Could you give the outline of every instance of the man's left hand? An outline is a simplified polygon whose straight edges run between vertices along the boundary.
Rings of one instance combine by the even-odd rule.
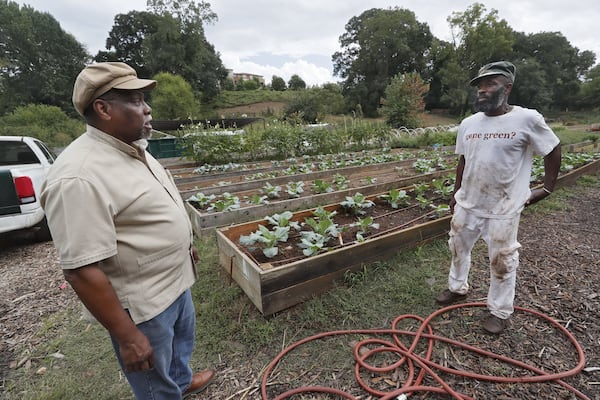
[[[528,206],[533,204],[543,199],[549,195],[549,193],[542,188],[538,188],[540,189],[534,189],[531,194],[530,198],[526,201],[525,206]]]

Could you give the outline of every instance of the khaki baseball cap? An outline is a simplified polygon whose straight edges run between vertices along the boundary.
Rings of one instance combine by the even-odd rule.
[[[135,70],[127,64],[120,62],[104,62],[92,64],[83,69],[77,77],[74,86],[72,100],[75,108],[79,114],[83,116],[86,109],[95,99],[112,89],[135,90],[145,89],[150,90],[156,86],[156,81],[147,79],[139,79]]]
[[[470,81],[470,86],[476,86],[481,79],[488,76],[497,75],[502,75],[508,78],[512,82],[514,82],[516,71],[516,67],[511,63],[507,61],[500,61],[496,62],[489,63],[479,69],[477,76]]]

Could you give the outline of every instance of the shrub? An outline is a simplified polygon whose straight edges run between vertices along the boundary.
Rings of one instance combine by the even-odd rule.
[[[30,136],[35,137],[43,141],[50,147],[64,147],[85,131],[85,123],[81,120],[76,120],[67,116],[59,107],[39,104],[30,104],[16,108],[12,113],[0,118],[0,135]]]

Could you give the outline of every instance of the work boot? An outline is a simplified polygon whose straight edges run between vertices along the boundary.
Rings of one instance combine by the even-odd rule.
[[[440,293],[435,297],[435,301],[439,304],[442,305],[446,305],[451,304],[460,300],[464,300],[467,296],[467,294],[461,294],[453,292],[452,293],[449,289],[445,289],[444,291]]]
[[[482,326],[485,331],[489,333],[497,335],[502,333],[508,325],[509,323],[508,319],[502,319],[494,315],[490,314],[483,323]]]

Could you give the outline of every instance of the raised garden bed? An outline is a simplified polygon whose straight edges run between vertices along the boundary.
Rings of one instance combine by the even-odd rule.
[[[257,250],[251,251],[245,246],[240,245],[240,237],[249,235],[257,230],[259,225],[266,225],[265,220],[253,221],[216,230],[221,266],[244,291],[261,313],[269,315],[299,303],[331,288],[335,281],[342,279],[346,272],[359,270],[363,264],[387,257],[403,249],[419,245],[434,238],[445,236],[449,229],[450,215],[433,220],[419,221],[412,225],[405,225],[407,221],[399,224],[396,230],[390,227],[385,228],[386,232],[379,235],[365,236],[366,241],[347,240],[330,250],[314,256],[299,258],[298,252],[294,251],[291,259],[261,258]],[[600,169],[599,159],[558,177],[556,188],[572,185],[581,175],[597,173]],[[315,209],[295,212],[290,220],[299,222],[312,215]],[[339,210],[340,204],[331,204],[323,208],[330,211]],[[287,254],[284,247],[282,254]]]
[[[421,159],[412,158],[408,160],[403,159],[390,161],[369,160],[356,165],[344,166],[334,163],[313,164],[311,163],[294,165],[294,168],[286,167],[285,169],[273,166],[266,172],[262,169],[258,170],[234,171],[223,173],[176,179],[177,186],[184,199],[199,192],[208,195],[214,194],[244,192],[256,190],[268,183],[272,185],[284,185],[289,182],[302,180],[307,181],[330,178],[337,174],[345,176],[355,185],[366,178],[379,176],[396,178],[402,176],[412,175],[420,172],[413,165],[417,160],[421,160],[421,165],[438,162],[448,164],[451,168],[456,162],[456,156],[451,154],[441,152],[430,154]]]
[[[454,172],[450,170],[437,171],[432,173],[415,175],[401,178],[398,172],[393,172],[385,178],[382,174],[386,171],[379,170],[379,174],[375,174],[378,183],[368,185],[359,179],[351,179],[350,182],[357,182],[347,189],[312,195],[308,189],[307,194],[296,198],[288,198],[271,200],[266,204],[250,205],[246,204],[242,207],[226,211],[209,211],[200,209],[191,201],[186,202],[186,208],[192,222],[194,232],[200,236],[213,232],[215,228],[263,218],[264,216],[289,210],[290,211],[302,210],[343,200],[347,196],[351,196],[357,191],[365,195],[370,195],[380,193],[392,189],[411,185],[418,182],[427,181],[445,176]],[[237,193],[240,197],[244,194],[249,195],[252,191]],[[309,186],[308,180],[304,182]]]

